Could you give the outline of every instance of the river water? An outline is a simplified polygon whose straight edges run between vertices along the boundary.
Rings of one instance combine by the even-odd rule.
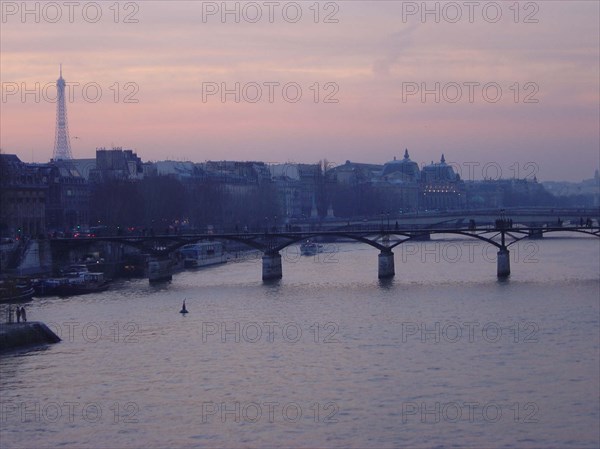
[[[155,287],[142,279],[119,282],[105,293],[76,297],[34,299],[28,306],[28,319],[44,321],[63,337],[61,344],[3,354],[0,364],[0,440],[2,448],[43,447],[110,448],[215,447],[369,447],[373,448],[420,447],[599,447],[599,363],[600,241],[595,238],[569,238],[565,236],[521,243],[511,250],[512,275],[508,281],[496,280],[495,250],[486,251],[483,243],[460,240],[435,240],[395,249],[396,277],[386,283],[377,279],[377,251],[364,245],[347,243],[326,246],[326,252],[312,257],[299,256],[295,247],[284,253],[283,280],[268,284],[261,282],[261,262],[247,258],[233,263],[177,274],[171,283]],[[178,314],[185,297],[189,315]]]

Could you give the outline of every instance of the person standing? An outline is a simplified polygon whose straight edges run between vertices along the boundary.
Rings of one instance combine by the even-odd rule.
[[[23,322],[27,322],[26,311],[23,305],[20,310],[21,316]]]
[[[21,310],[17,305],[16,314],[16,322],[19,323],[20,323],[21,317]]]

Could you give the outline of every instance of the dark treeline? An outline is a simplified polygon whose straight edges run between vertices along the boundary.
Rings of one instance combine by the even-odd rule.
[[[183,182],[173,177],[159,176],[147,178],[136,182],[113,180],[94,185],[91,190],[90,207],[90,221],[92,225],[102,225],[113,227],[134,226],[163,231],[165,227],[178,223],[182,226],[198,229],[211,225],[222,227],[261,228],[265,226],[265,216],[271,219],[277,215],[276,192],[271,184],[237,187],[198,181],[189,181]]]
[[[394,198],[388,196],[383,192],[368,184],[350,185],[337,185],[333,184],[330,187],[331,204],[335,212],[336,216],[343,217],[376,216],[383,211],[397,211],[401,209],[403,205],[399,200],[393,202]],[[392,203],[396,203],[392,207]]]
[[[275,184],[271,182],[248,184],[223,184],[200,180],[182,180],[169,176],[154,176],[135,182],[119,180],[111,180],[92,185],[90,201],[90,226],[104,225],[113,228],[134,226],[163,232],[168,226],[176,226],[184,229],[205,230],[208,225],[231,230],[263,230],[268,227],[281,226],[286,222]],[[322,182],[317,184],[315,191],[315,205],[320,216],[324,217],[330,207],[338,218],[369,217],[415,210],[407,205],[420,203],[419,193],[415,190],[400,191],[364,183],[351,185]],[[466,189],[464,203],[451,208],[473,209],[490,207],[557,206],[560,202],[539,184],[525,183],[516,189],[509,183],[491,185],[493,195],[487,197],[481,188],[473,187]],[[310,217],[310,209],[302,210],[301,219]]]

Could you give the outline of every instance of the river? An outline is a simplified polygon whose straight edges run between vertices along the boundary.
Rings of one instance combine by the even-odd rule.
[[[433,447],[528,447],[597,448],[600,443],[599,365],[600,239],[564,235],[519,243],[511,252],[512,273],[508,281],[496,280],[495,251],[476,241],[438,239],[395,249],[396,277],[390,281],[377,280],[377,250],[357,243],[327,244],[325,253],[299,257],[296,247],[284,252],[282,281],[262,283],[260,260],[247,259],[175,275],[171,283],[152,287],[144,278],[118,282],[104,293],[68,298],[34,298],[27,306],[29,319],[45,322],[63,337],[60,344],[3,354],[0,364],[0,439],[2,448],[37,447],[113,448],[354,447],[360,448]],[[178,313],[184,298],[190,314]]]

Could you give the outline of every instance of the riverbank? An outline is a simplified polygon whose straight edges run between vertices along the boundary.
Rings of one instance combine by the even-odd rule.
[[[47,325],[41,322],[27,322],[25,323],[8,323],[0,324],[0,352],[9,350],[20,347],[35,345],[55,343],[62,341]]]

